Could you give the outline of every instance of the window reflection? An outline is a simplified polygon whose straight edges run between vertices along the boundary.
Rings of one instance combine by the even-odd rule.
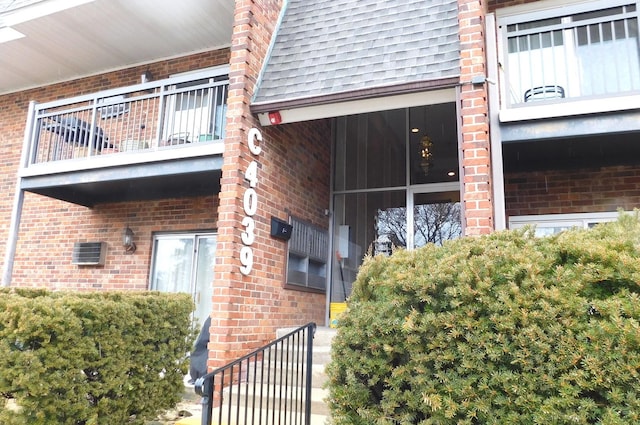
[[[443,192],[439,193],[420,193],[415,196],[414,215],[414,234],[413,247],[416,248],[431,243],[441,245],[444,241],[459,238],[462,234],[462,225],[461,208],[459,200],[459,192]]]

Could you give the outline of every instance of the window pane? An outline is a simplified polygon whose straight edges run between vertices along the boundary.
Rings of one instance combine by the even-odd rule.
[[[410,108],[410,160],[411,184],[438,183],[458,180],[458,161],[456,109],[454,103],[449,103]]]
[[[402,185],[406,184],[405,176],[406,164],[406,114],[405,109],[356,115],[340,118],[338,123],[339,127],[336,148],[336,177],[335,186],[336,190],[368,189]]]
[[[215,236],[199,237],[197,240],[197,262],[195,278],[196,303],[194,315],[196,320],[201,326],[212,311],[213,284],[214,278],[213,268],[215,260],[216,240]]]
[[[193,256],[193,239],[189,238],[178,238],[174,239],[157,239],[154,252],[154,265],[151,285],[151,289],[164,292],[177,292],[192,293],[191,286],[191,276]]]
[[[401,191],[382,192],[336,195],[334,203],[334,247],[335,257],[333,262],[331,302],[342,302],[351,292],[351,286],[364,257],[368,253],[388,254],[394,247],[406,247],[406,191]]]
[[[579,46],[586,45],[588,44],[587,27],[583,26],[581,26],[576,28],[577,42]]]
[[[601,25],[601,29],[602,33],[603,41],[609,41],[613,40],[612,27],[612,23],[605,23]]]
[[[598,25],[590,25],[589,28],[590,42],[592,43],[596,43],[601,41],[601,39]]]
[[[552,45],[551,40],[551,33],[549,32],[539,33],[540,39],[540,43],[536,46],[532,45],[531,47],[532,49],[536,48],[545,47],[549,47]],[[536,38],[536,35],[531,37]]]
[[[508,51],[509,53],[513,53],[518,51],[518,42],[516,37],[513,37],[508,39]]]
[[[574,21],[588,20],[617,15],[623,13],[623,7],[617,7],[595,11],[581,13],[571,16]]]
[[[459,192],[422,193],[416,194],[414,198],[414,247],[419,247],[429,243],[441,245],[444,241],[459,238],[462,234],[462,222]]]

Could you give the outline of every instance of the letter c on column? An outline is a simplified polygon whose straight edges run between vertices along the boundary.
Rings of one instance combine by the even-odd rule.
[[[261,154],[261,146],[255,142],[262,142],[262,135],[260,131],[256,128],[251,128],[248,133],[248,147],[252,154],[257,155]]]

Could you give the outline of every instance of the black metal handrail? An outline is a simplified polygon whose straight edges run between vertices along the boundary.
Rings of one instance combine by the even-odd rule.
[[[202,425],[223,424],[252,425],[310,425],[311,412],[312,364],[313,338],[316,327],[316,323],[309,323],[242,357],[197,379],[195,383],[195,392],[202,397]],[[217,422],[213,422],[215,416]]]

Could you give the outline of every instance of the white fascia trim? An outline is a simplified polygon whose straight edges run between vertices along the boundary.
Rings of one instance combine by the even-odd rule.
[[[576,5],[582,5],[597,4],[594,6],[587,6],[590,8],[614,7],[619,3],[631,3],[634,1],[620,0],[597,0],[593,1],[577,0],[542,0],[518,5],[501,8],[495,10],[496,17],[500,19],[507,17],[519,15],[523,15],[540,12],[561,10]],[[601,2],[600,6],[596,5]]]
[[[282,120],[281,124],[329,118],[364,113],[444,103],[456,102],[456,88],[448,88],[446,89],[429,91],[393,96],[375,98],[334,103],[296,108],[283,110],[279,110]],[[262,126],[271,126],[268,113],[259,113],[258,117]]]
[[[529,105],[504,109],[499,112],[499,120],[503,123],[530,120],[572,116],[638,109],[640,109],[640,95],[635,94],[633,95],[616,96],[604,98],[554,102],[556,103],[546,102],[536,105]]]

